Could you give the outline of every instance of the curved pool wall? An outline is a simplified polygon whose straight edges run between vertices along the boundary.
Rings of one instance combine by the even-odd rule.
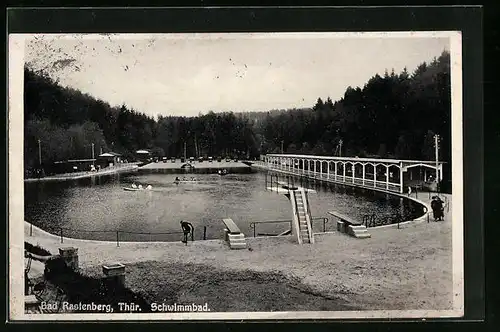
[[[399,225],[408,221],[413,221],[426,216],[430,208],[425,202],[409,196],[392,191],[385,190],[380,188],[372,188],[364,186],[357,186],[356,184],[331,182],[320,179],[303,177],[296,175],[279,173],[273,172],[272,181],[270,174],[266,181],[268,186],[275,186],[277,181],[281,183],[285,183],[297,186],[297,185],[316,190],[319,188],[328,189],[328,188],[342,191],[345,193],[351,193],[355,195],[359,195],[364,194],[365,196],[384,197],[388,200],[396,197],[407,204],[412,201],[413,208],[409,211],[400,214]],[[399,224],[397,219],[390,219],[395,216],[386,214],[379,216],[388,221],[369,228],[380,227],[386,227]],[[357,221],[362,222],[364,217],[355,211],[348,212],[344,211],[339,211],[334,208],[334,210],[341,213],[349,216]],[[372,214],[367,211],[362,211],[367,215]]]
[[[288,200],[284,196],[264,190],[265,182],[263,173],[238,174],[222,177],[211,174],[199,175],[205,178],[202,183],[174,186],[171,181],[175,174],[154,174],[139,171],[132,174],[117,174],[89,179],[83,179],[58,183],[37,183],[25,184],[25,210],[26,220],[55,235],[59,235],[62,226],[64,237],[93,240],[116,241],[116,231],[119,230],[119,242],[180,241],[178,222],[179,218],[186,218],[195,224],[195,240],[203,239],[203,226],[207,226],[206,239],[222,238],[223,223],[219,220],[227,216],[233,218],[247,236],[253,236],[253,231],[249,226],[250,221],[291,219],[291,211]],[[409,206],[412,219],[423,214],[422,203],[403,196],[395,198],[394,194],[376,194],[372,191],[340,188],[339,184],[336,188],[323,188],[310,196],[313,217],[328,217],[327,212],[332,209],[348,215],[370,212],[374,209],[381,213],[393,213],[395,209],[404,209]],[[149,193],[143,192],[143,197],[134,196],[121,188],[135,182],[140,183],[148,180],[153,186],[153,191]],[[276,234],[288,229],[288,224],[281,223],[274,225],[260,225],[256,234]],[[155,209],[179,210],[171,215],[171,223],[154,214]],[[323,231],[323,223],[319,222],[313,226],[316,233]],[[334,230],[334,221],[330,218],[326,231]],[[185,200],[189,200],[194,195],[192,204],[185,205]],[[146,210],[147,217],[138,212],[142,208]],[[208,216],[203,212],[208,206],[210,211]],[[404,204],[400,202],[412,202],[413,205]],[[155,234],[173,232],[178,232],[174,234]],[[200,194],[203,199],[199,202]],[[123,212],[125,217],[119,215]]]

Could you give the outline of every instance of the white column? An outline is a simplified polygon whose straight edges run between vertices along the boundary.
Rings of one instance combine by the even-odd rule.
[[[389,187],[389,166],[387,165],[385,165],[386,169],[386,188],[388,191]]]
[[[346,165],[345,163],[341,164],[343,165],[343,182],[347,181],[346,180]]]
[[[322,160],[318,161],[320,162],[320,177],[322,177],[323,169],[323,161]]]
[[[399,166],[400,170],[400,193],[403,193],[403,168],[402,163],[401,161]]]
[[[352,183],[356,182],[355,181],[355,164],[352,164]]]
[[[365,185],[365,164],[362,164],[362,184]]]
[[[335,166],[334,173],[334,180],[337,181],[337,162],[334,162],[334,168]]]
[[[329,180],[330,176],[330,171],[331,163],[329,160],[327,163],[327,177]]]
[[[376,187],[377,170],[377,164],[374,164],[374,168],[373,169],[374,173],[373,178],[374,176],[374,187]]]
[[[313,160],[313,171],[315,177],[316,171],[316,160]]]

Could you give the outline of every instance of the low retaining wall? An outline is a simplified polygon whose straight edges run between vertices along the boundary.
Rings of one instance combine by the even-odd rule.
[[[128,166],[118,167],[107,170],[105,169],[100,171],[92,172],[88,172],[77,174],[73,174],[69,173],[66,175],[60,175],[48,176],[40,178],[28,178],[23,180],[26,182],[53,181],[75,180],[85,178],[89,178],[97,176],[107,175],[114,174],[136,170],[139,168],[138,165],[126,165]]]

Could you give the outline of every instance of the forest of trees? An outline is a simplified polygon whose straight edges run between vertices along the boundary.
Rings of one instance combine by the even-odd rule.
[[[361,88],[348,87],[340,100],[332,101],[329,97],[319,98],[314,106],[306,109],[272,110],[267,112],[227,113],[210,113],[196,117],[161,116],[157,120],[126,106],[111,106],[107,103],[75,90],[61,87],[49,77],[25,68],[25,167],[28,173],[38,166],[38,140],[40,140],[43,164],[48,164],[58,160],[90,158],[92,142],[97,153],[104,151],[119,152],[129,159],[133,159],[133,152],[139,149],[148,149],[158,157],[183,155],[185,146],[188,156],[216,156],[237,155],[243,158],[254,158],[260,154],[281,152],[290,153],[329,155],[338,154],[338,142],[342,140],[342,156],[372,157],[433,160],[434,156],[433,136],[438,133],[441,138],[440,148],[441,160],[451,163],[451,143],[450,56],[446,51],[429,63],[423,63],[411,74],[405,69],[402,73],[386,72],[381,76],[376,74]]]

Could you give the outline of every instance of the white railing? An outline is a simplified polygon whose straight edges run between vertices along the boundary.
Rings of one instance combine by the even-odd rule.
[[[364,188],[373,188],[386,190],[388,191],[400,193],[401,191],[401,183],[388,182],[380,180],[373,181],[373,177],[369,178],[368,177],[362,178],[350,175],[336,174],[307,170],[297,168],[274,164],[272,163],[268,164],[264,162],[260,165],[268,167],[268,169],[290,174],[301,176],[305,176],[310,178],[324,180],[335,183],[353,185]]]

